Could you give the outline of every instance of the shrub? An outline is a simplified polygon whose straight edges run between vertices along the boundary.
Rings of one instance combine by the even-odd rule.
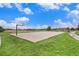
[[[4,30],[4,28],[0,26],[0,32],[3,32]]]

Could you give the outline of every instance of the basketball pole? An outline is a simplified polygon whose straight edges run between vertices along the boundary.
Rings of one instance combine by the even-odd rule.
[[[16,37],[18,34],[18,26],[24,26],[22,25],[16,25]]]

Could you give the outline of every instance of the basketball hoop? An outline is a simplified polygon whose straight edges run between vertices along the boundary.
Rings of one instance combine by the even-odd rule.
[[[22,24],[17,24],[16,27],[16,37],[18,34],[18,26],[25,26]]]

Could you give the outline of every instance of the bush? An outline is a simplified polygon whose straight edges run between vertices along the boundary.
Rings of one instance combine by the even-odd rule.
[[[4,28],[0,26],[0,32],[3,32],[4,30]]]

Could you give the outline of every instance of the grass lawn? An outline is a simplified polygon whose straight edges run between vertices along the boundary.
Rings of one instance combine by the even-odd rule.
[[[79,31],[76,31],[76,34],[79,35]]]
[[[64,33],[53,37],[47,39],[36,43],[32,43],[32,42],[25,40],[20,39],[22,38],[18,38],[14,36],[12,36],[7,33],[1,33],[2,39],[2,46],[0,48],[0,55],[3,56],[1,55],[6,56],[8,55],[9,57],[10,55],[15,56],[23,56],[21,55],[26,56],[26,55],[31,56],[52,56],[50,55],[55,56],[61,55],[60,56],[66,55],[64,56],[69,55],[67,56],[73,55],[71,56],[76,55],[78,55],[79,57],[79,41],[78,41],[74,39],[70,36],[69,35],[68,33]]]

